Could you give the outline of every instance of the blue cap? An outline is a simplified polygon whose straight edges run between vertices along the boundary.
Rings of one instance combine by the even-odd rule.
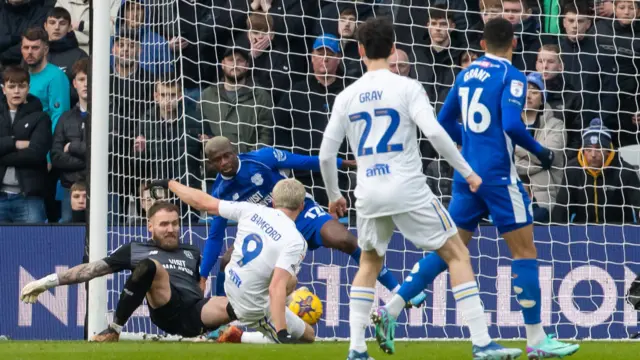
[[[336,36],[331,34],[324,34],[316,38],[313,45],[313,51],[322,48],[327,48],[337,54],[341,52],[340,42]]]
[[[527,78],[527,82],[532,84],[536,86],[542,93],[543,97],[543,101],[546,101],[546,93],[545,88],[544,79],[541,73],[536,72],[532,72],[528,74]]]
[[[532,84],[536,86],[542,93],[543,98],[543,102],[546,102],[546,94],[543,76],[540,73],[536,72],[531,72],[527,77],[527,82]]]

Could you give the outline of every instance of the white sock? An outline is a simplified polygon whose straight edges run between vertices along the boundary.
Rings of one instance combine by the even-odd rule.
[[[365,352],[367,348],[365,340],[365,330],[369,324],[371,312],[375,295],[375,288],[358,287],[352,286],[350,293],[349,313],[350,335],[350,350],[354,350],[358,352]]]
[[[527,339],[527,346],[531,347],[537,345],[541,342],[546,338],[546,334],[541,323],[531,325],[525,324]]]
[[[457,311],[460,311],[470,331],[472,343],[477,346],[483,347],[489,344],[492,340],[488,333],[488,327],[483,306],[479,297],[479,291],[475,281],[471,281],[457,286],[452,289],[457,305]]]
[[[259,332],[243,332],[241,338],[241,343],[265,344],[269,344],[274,343],[273,341]]]
[[[115,323],[108,324],[111,329],[115,331],[119,334],[121,333],[123,326],[119,325]]]
[[[388,313],[395,319],[396,319],[404,308],[406,304],[406,303],[403,298],[399,295],[398,294],[394,294],[389,302],[384,306]]]

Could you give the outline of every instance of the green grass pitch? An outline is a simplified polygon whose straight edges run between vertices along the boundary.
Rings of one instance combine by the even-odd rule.
[[[322,342],[309,345],[264,345],[169,342],[126,342],[103,344],[80,342],[59,342],[6,341],[0,343],[0,360],[29,360],[33,359],[52,360],[101,360],[111,359],[134,360],[167,360],[190,359],[225,360],[320,360],[345,359],[348,345],[343,342]],[[375,343],[369,343],[370,356],[378,360],[427,359],[434,360],[447,359],[462,360],[471,358],[469,342],[431,342],[396,342],[396,355],[390,356],[379,351]],[[580,351],[567,360],[597,360],[636,359],[640,358],[640,341],[636,342],[582,342]],[[524,342],[503,342],[503,345],[516,346],[524,349]],[[526,359],[526,355],[519,358]]]

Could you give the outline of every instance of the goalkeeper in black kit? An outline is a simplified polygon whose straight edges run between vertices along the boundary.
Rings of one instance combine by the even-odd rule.
[[[28,284],[22,289],[21,300],[26,303],[35,303],[39,294],[53,287],[86,282],[94,278],[125,270],[131,270],[132,274],[128,279],[120,296],[113,321],[108,328],[93,337],[91,341],[104,342],[118,341],[121,330],[133,313],[142,303],[146,296],[152,322],[165,332],[186,337],[194,337],[227,323],[231,320],[227,312],[228,300],[223,297],[205,298],[199,286],[200,250],[196,247],[179,242],[180,228],[179,207],[166,202],[158,201],[148,210],[148,229],[152,238],[146,242],[133,242],[122,246],[104,259],[76,266],[70,269],[56,274],[52,274]]]

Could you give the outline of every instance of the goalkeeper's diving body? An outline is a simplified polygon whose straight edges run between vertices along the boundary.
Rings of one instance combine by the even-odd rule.
[[[226,137],[218,136],[208,141],[205,148],[206,155],[218,174],[211,191],[212,196],[224,200],[249,202],[270,206],[272,202],[272,189],[277,182],[286,178],[283,173],[290,170],[320,171],[319,157],[300,155],[268,147],[259,150],[237,155],[234,147]],[[304,209],[295,221],[297,228],[307,241],[309,250],[314,250],[322,246],[339,250],[349,255],[355,262],[359,264],[361,251],[357,243],[357,238],[337,220],[323,210],[324,209],[307,194]],[[200,272],[202,288],[222,249],[225,231],[227,226],[227,219],[217,216],[210,221],[210,228],[204,251]],[[399,288],[399,284],[390,271],[383,267],[378,276],[380,283],[394,293]],[[333,158],[338,168],[348,168],[356,165],[351,161]],[[408,304],[419,306],[425,299],[424,293],[419,293]],[[224,261],[217,277],[224,279]],[[216,295],[224,295],[221,288],[217,286]]]
[[[53,274],[26,285],[21,296],[23,301],[33,303],[41,292],[54,286],[78,283],[124,269],[134,270],[125,285],[117,306],[114,321],[107,329],[94,337],[94,341],[117,341],[121,330],[127,320],[146,296],[152,320],[160,329],[172,334],[193,337],[235,320],[244,325],[257,329],[275,343],[314,342],[315,331],[286,307],[286,295],[295,288],[297,271],[306,253],[307,244],[295,227],[294,220],[304,207],[305,191],[303,185],[292,178],[278,182],[273,190],[273,208],[247,203],[221,201],[201,191],[184,186],[175,181],[165,180],[151,182],[152,195],[159,188],[170,189],[183,201],[200,210],[238,222],[238,232],[231,262],[227,267],[228,276],[225,282],[227,297],[204,298],[200,288],[198,267],[200,259],[198,248],[178,243],[179,227],[179,208],[164,202],[156,202],[149,211],[149,228],[153,240],[145,244],[133,243],[121,247],[105,259],[77,266],[60,274]]]
[[[531,203],[516,172],[513,158],[514,144],[521,146],[537,157],[543,169],[549,169],[554,162],[555,157],[553,152],[541,146],[530,134],[520,119],[526,97],[527,83],[525,76],[510,63],[515,42],[511,24],[503,18],[491,19],[485,26],[482,44],[488,54],[478,59],[459,74],[439,114],[439,121],[455,142],[462,145],[462,155],[484,180],[477,192],[470,191],[462,174],[456,169],[449,212],[458,229],[459,236],[465,244],[469,243],[480,220],[488,214],[512,252],[512,286],[522,310],[527,337],[527,354],[529,359],[564,357],[575,353],[579,348],[578,344],[565,343],[546,335],[541,322],[541,294],[536,249],[533,239]],[[410,274],[411,279],[404,282],[400,290],[381,311],[387,313],[395,319],[406,301],[422,290],[440,274],[447,269],[447,264],[438,254],[432,253],[420,261]],[[462,118],[463,124],[458,124],[458,118]]]
[[[56,274],[52,274],[28,284],[22,289],[21,300],[27,303],[35,303],[38,295],[50,288],[63,285],[83,283],[95,278],[125,270],[132,270],[131,276],[127,280],[120,295],[113,321],[108,328],[93,337],[92,341],[105,342],[118,341],[122,328],[146,297],[152,322],[167,333],[180,335],[186,337],[194,337],[210,329],[214,329],[229,321],[225,308],[227,300],[223,297],[205,299],[199,285],[199,277],[200,252],[197,247],[179,242],[180,228],[179,207],[166,202],[158,201],[148,210],[148,229],[152,238],[146,242],[131,242],[120,247],[106,258],[77,266]]]
[[[358,165],[356,195],[358,238],[363,251],[360,266],[351,286],[349,307],[350,343],[347,360],[370,360],[365,341],[365,333],[370,317],[376,325],[376,337],[382,350],[388,353],[394,353],[395,318],[382,308],[370,315],[374,302],[376,274],[380,271],[386,251],[395,228],[420,249],[437,251],[448,265],[451,275],[451,283],[458,310],[463,316],[470,331],[473,359],[495,360],[516,358],[523,352],[519,349],[505,348],[492,341],[471,264],[469,254],[446,210],[427,186],[418,150],[416,125],[451,165],[462,173],[471,191],[476,191],[482,182],[463,158],[451,139],[435,119],[434,113],[423,88],[417,81],[391,73],[387,59],[394,51],[394,34],[391,22],[383,18],[368,19],[358,30],[359,52],[367,67],[368,72],[337,96],[324,136],[320,151],[322,174],[330,201],[329,210],[340,213],[346,210],[346,202],[339,191],[335,156],[346,134],[356,156]]]

